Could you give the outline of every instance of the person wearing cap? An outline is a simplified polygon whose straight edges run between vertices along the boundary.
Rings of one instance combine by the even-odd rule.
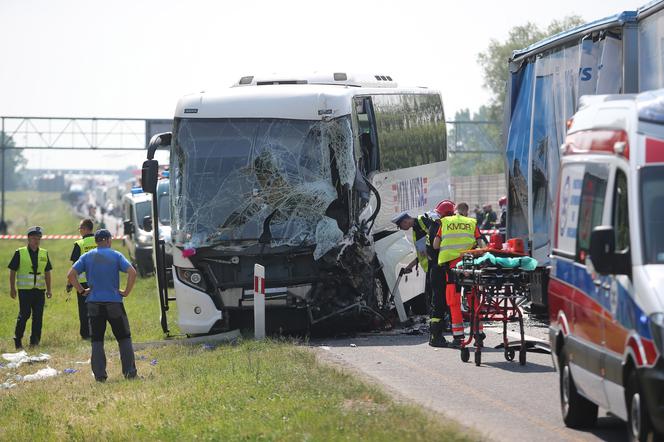
[[[428,231],[430,227],[434,222],[434,218],[428,214],[424,214],[417,217],[412,217],[407,212],[403,212],[393,218],[392,221],[401,230],[407,230],[412,229],[412,238],[416,249],[417,259],[413,260],[404,270],[403,273],[409,273],[415,265],[419,264],[426,273],[428,270],[428,259],[426,251],[427,239]]]
[[[445,282],[445,297],[450,310],[453,338],[452,347],[458,348],[464,338],[463,319],[461,309],[461,298],[460,287],[456,287],[454,274],[451,270],[461,258],[463,252],[472,249],[482,237],[478,228],[476,219],[454,213],[454,206],[450,207],[447,206],[438,210],[441,217],[441,226],[433,242],[433,247],[438,250],[438,265],[443,268],[446,275]]]
[[[27,245],[16,250],[8,266],[10,270],[9,280],[10,284],[10,295],[12,299],[16,299],[18,287],[19,308],[14,337],[14,342],[16,349],[21,349],[23,336],[28,319],[32,316],[32,321],[30,341],[30,346],[35,346],[39,344],[41,339],[43,315],[45,301],[45,297],[51,298],[51,273],[52,267],[47,250],[39,247],[42,235],[42,227],[36,226],[27,230],[28,241]]]
[[[447,347],[447,342],[443,334],[446,328],[447,305],[444,293],[444,274],[437,263],[437,250],[433,249],[431,238],[434,238],[440,227],[437,208],[433,216],[428,214],[415,218],[403,213],[392,219],[403,230],[413,227],[413,239],[416,244],[424,245],[423,252],[418,247],[418,258],[409,264],[406,268],[402,269],[402,273],[409,273],[419,260],[421,266],[426,272],[425,293],[429,314],[429,345],[433,347]]]
[[[412,238],[416,251],[417,257],[404,268],[400,271],[400,275],[410,273],[415,266],[419,263],[420,267],[426,272],[425,286],[425,295],[428,303],[430,302],[431,290],[429,282],[428,270],[429,266],[429,261],[426,249],[428,242],[428,231],[434,221],[432,217],[427,214],[424,214],[417,217],[413,217],[407,212],[403,212],[392,218],[392,222],[401,230],[407,230],[412,229]]]
[[[81,255],[97,247],[95,240],[93,231],[94,225],[92,219],[86,218],[81,221],[78,228],[81,235],[81,239],[75,241],[70,258],[72,264],[79,260]],[[87,311],[86,300],[85,296],[77,293],[77,299],[79,323],[79,332],[82,339],[90,339],[90,332]],[[85,274],[79,276],[79,281],[84,289],[89,288]],[[72,291],[73,286],[67,281],[66,289],[68,294]]]
[[[123,303],[123,298],[129,296],[136,280],[136,271],[121,253],[111,248],[112,237],[110,232],[105,229],[99,229],[94,236],[97,247],[85,253],[76,261],[67,274],[68,281],[72,284],[79,294],[86,297],[86,303],[91,336],[91,366],[96,381],[103,382],[107,379],[106,364],[106,357],[104,349],[104,337],[107,321],[119,345],[123,376],[128,379],[136,377],[135,358],[128,319]],[[119,290],[120,281],[119,272],[125,272],[128,276],[125,290]],[[89,288],[84,288],[78,280],[78,275],[86,273]]]

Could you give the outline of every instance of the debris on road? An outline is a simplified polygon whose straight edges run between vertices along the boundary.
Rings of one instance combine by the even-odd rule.
[[[352,344],[351,342],[350,347],[357,347],[357,345],[353,343]]]

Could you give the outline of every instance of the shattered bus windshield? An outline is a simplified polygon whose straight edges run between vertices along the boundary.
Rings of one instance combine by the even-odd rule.
[[[320,222],[329,229],[330,219],[325,216],[326,209],[337,197],[337,191],[332,180],[331,159],[335,160],[340,183],[351,185],[355,175],[350,118],[346,116],[330,121],[314,121],[275,119],[182,119],[178,121],[171,162],[174,196],[173,201],[174,243],[188,247],[220,245],[245,246],[261,242],[275,247],[282,245],[313,245]]]

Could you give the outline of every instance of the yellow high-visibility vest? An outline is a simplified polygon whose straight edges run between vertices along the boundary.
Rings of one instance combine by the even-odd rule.
[[[94,236],[87,236],[89,237],[82,238],[74,242],[79,246],[81,257],[85,253],[89,252],[91,250],[96,249],[97,245],[95,241]],[[87,279],[84,273],[80,275],[78,279],[80,283],[87,283]]]
[[[413,227],[413,243],[416,247],[416,252],[420,267],[426,272],[428,271],[428,258],[426,252],[421,252],[417,250],[417,239],[415,230]],[[416,218],[419,225],[425,233],[426,241],[426,245],[429,245],[428,229],[423,221],[424,215],[421,215]]]
[[[440,235],[441,239],[438,260],[439,265],[449,262],[461,256],[462,253],[472,248],[475,242],[476,219],[458,215],[448,216],[441,219]]]
[[[19,267],[17,271],[17,288],[20,290],[29,290],[34,288],[42,290],[46,289],[45,276],[45,271],[48,260],[47,250],[40,248],[38,252],[37,269],[36,273],[34,272],[31,258],[27,247],[22,247],[16,250],[19,252]]]

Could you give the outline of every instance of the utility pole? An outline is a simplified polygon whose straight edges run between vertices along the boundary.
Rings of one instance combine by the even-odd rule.
[[[5,163],[6,159],[5,156],[6,152],[5,133],[5,121],[4,116],[2,119],[0,135],[0,141],[1,163],[0,167],[1,183],[1,200],[0,223],[0,234],[7,234],[7,224],[5,220],[5,186],[6,176]]]

